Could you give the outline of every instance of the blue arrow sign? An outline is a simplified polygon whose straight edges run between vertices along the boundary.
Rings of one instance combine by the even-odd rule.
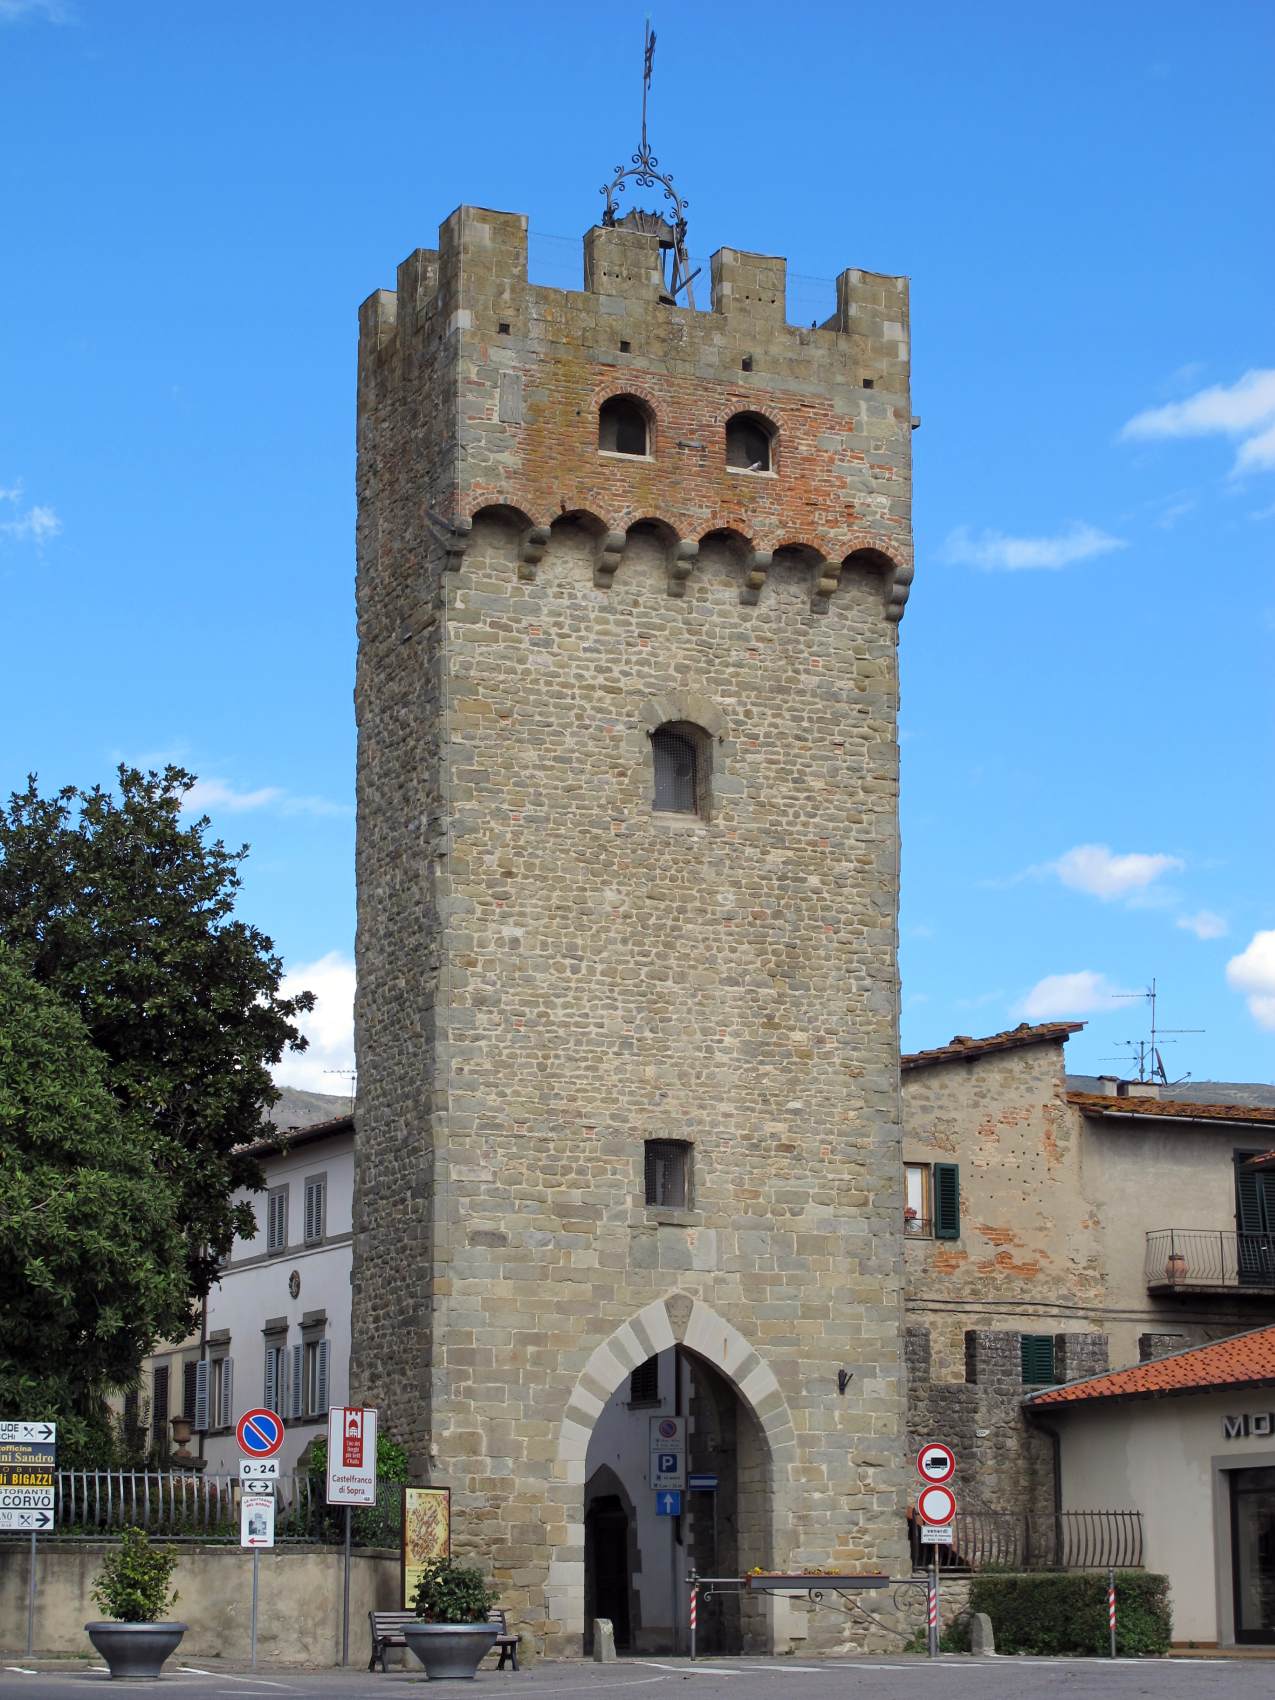
[[[656,1506],[657,1514],[663,1516],[681,1516],[682,1504],[682,1496],[680,1490],[666,1490],[657,1493],[656,1498],[657,1502]]]

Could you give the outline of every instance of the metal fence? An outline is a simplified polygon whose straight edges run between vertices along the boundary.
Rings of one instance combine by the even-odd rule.
[[[1132,1510],[1085,1510],[1039,1515],[970,1510],[955,1515],[952,1544],[935,1548],[940,1569],[964,1572],[992,1570],[1057,1570],[1142,1567],[1143,1559],[1142,1513]],[[914,1568],[928,1567],[932,1549],[920,1542],[920,1525],[913,1519],[908,1520]]]
[[[1275,1235],[1212,1230],[1173,1228],[1149,1231],[1146,1236],[1145,1280],[1149,1289],[1165,1291],[1186,1291],[1197,1288],[1275,1291]]]
[[[240,1477],[180,1471],[56,1471],[55,1476],[55,1525],[40,1538],[108,1538],[130,1525],[170,1540],[238,1543]],[[300,1472],[280,1477],[276,1487],[276,1542],[336,1544],[344,1541],[344,1508],[325,1504],[323,1477]],[[380,1481],[376,1506],[354,1508],[351,1540],[358,1546],[397,1547],[401,1543],[402,1483]]]

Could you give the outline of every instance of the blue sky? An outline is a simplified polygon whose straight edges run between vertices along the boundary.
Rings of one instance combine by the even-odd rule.
[[[788,255],[794,319],[826,315],[834,274],[851,264],[912,277],[918,578],[902,629],[904,1046],[914,1048],[1028,1019],[1075,1015],[1091,1025],[1069,1048],[1073,1068],[1099,1068],[1146,1029],[1139,1005],[1115,998],[1158,977],[1164,1026],[1206,1029],[1165,1053],[1172,1073],[1269,1080],[1275,1075],[1275,918],[1271,679],[1275,629],[1275,334],[1272,323],[1271,74],[1275,10],[1264,2],[882,5],[706,3],[659,10],[651,140],[689,197],[693,252],[726,244]],[[353,450],[356,307],[460,200],[529,213],[535,280],[579,286],[578,238],[600,209],[599,184],[636,143],[643,6],[382,4],[0,0],[0,177],[5,208],[0,323],[0,583],[7,640],[0,679],[4,789],[36,768],[46,786],[105,778],[115,761],[177,758],[196,769],[217,831],[252,845],[242,906],[322,996],[312,1052],[286,1072],[299,1083],[340,1091],[347,1061],[353,924]]]

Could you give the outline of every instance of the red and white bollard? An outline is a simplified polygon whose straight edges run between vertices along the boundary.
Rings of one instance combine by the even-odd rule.
[[[1114,1569],[1109,1569],[1108,1578],[1108,1608],[1110,1647],[1110,1656],[1116,1659],[1116,1632],[1117,1628],[1115,1576]]]

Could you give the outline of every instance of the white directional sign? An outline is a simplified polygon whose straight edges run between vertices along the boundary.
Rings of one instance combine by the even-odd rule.
[[[921,1477],[929,1482],[939,1484],[950,1480],[956,1469],[955,1456],[949,1447],[939,1442],[927,1442],[921,1449],[917,1458],[917,1470]]]
[[[330,1407],[328,1415],[328,1444],[326,1498],[329,1504],[376,1505],[377,1409],[358,1407]]]
[[[244,1492],[241,1497],[241,1525],[240,1546],[246,1548],[270,1548],[275,1544],[275,1501],[273,1492],[266,1494],[255,1494]]]
[[[686,1488],[686,1418],[665,1416],[650,1418],[650,1444],[651,1450],[650,1487],[658,1493],[670,1490],[680,1490]]]

